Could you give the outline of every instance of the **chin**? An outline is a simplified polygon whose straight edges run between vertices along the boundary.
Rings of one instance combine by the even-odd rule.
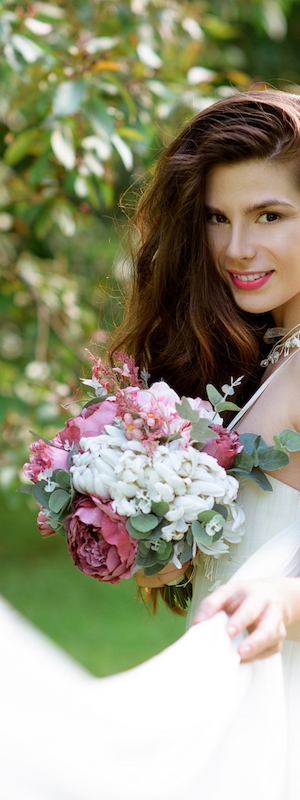
[[[233,298],[238,308],[246,312],[253,314],[262,314],[271,312],[275,305],[269,301],[269,302],[265,299],[253,296],[251,297],[241,297],[232,292]]]

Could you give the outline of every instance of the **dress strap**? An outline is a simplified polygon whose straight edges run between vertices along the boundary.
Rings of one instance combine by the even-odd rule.
[[[233,419],[227,427],[228,430],[231,430],[240,420],[254,404],[257,401],[264,391],[272,381],[273,379],[286,365],[296,354],[299,351],[296,349],[289,357],[285,359],[281,365],[260,385],[258,389]]]

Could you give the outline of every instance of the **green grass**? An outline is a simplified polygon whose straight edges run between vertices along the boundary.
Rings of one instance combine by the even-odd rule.
[[[104,676],[128,669],[156,654],[181,636],[185,627],[184,619],[176,617],[162,606],[154,618],[142,603],[136,600],[137,589],[134,579],[121,581],[119,585],[102,584],[90,577],[82,575],[74,566],[62,536],[42,540],[36,525],[36,511],[32,498],[9,493],[6,499],[0,495],[0,551],[1,555],[0,578],[0,592],[22,613],[77,660],[97,676]]]

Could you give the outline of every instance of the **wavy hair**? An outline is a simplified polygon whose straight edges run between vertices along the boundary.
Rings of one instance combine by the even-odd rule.
[[[207,241],[205,203],[206,175],[218,165],[241,162],[251,159],[265,159],[276,162],[294,162],[293,177],[300,189],[300,97],[271,89],[270,91],[241,93],[219,101],[195,116],[167,148],[159,159],[152,181],[145,190],[136,209],[134,226],[140,238],[132,253],[134,269],[131,290],[124,319],[111,344],[110,357],[117,350],[124,349],[134,356],[138,365],[147,369],[153,381],[163,378],[180,394],[205,396],[205,386],[209,381],[220,387],[231,376],[246,375],[237,399],[243,403],[259,381],[261,373],[258,366],[263,331],[270,320],[269,315],[254,315],[243,312],[237,307],[227,285],[213,263]]]

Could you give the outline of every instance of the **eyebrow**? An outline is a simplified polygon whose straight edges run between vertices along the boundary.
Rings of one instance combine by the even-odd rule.
[[[270,206],[274,207],[275,206],[287,206],[293,208],[294,206],[286,201],[275,198],[269,198],[261,203],[246,208],[245,211],[246,214],[250,214],[254,212],[254,211],[258,211]],[[216,208],[211,207],[207,205],[205,207],[207,212],[212,213],[223,213]]]

